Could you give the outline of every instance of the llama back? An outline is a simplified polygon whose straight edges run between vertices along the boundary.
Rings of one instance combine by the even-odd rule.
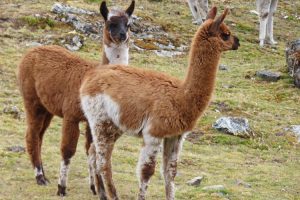
[[[49,46],[38,47],[30,50],[26,53],[21,62],[18,69],[18,77],[20,90],[25,99],[32,98],[33,102],[37,98],[47,110],[54,114],[62,117],[65,112],[70,109],[76,109],[72,112],[76,115],[81,114],[80,106],[78,95],[80,85],[85,73],[90,69],[97,66],[97,63],[84,60],[61,47],[53,45]]]
[[[91,110],[95,108],[108,105],[114,105],[110,108],[104,110],[109,110],[108,117],[112,119],[115,124],[119,124],[123,131],[131,132],[138,135],[147,125],[147,121],[151,121],[151,125],[157,129],[152,131],[159,137],[166,135],[179,134],[189,130],[194,126],[195,120],[191,120],[193,113],[184,111],[190,109],[191,105],[182,104],[179,99],[183,98],[182,82],[175,78],[153,71],[134,68],[127,68],[120,66],[117,66],[106,69],[96,69],[89,71],[86,75],[89,79],[84,80],[81,90],[82,97],[87,95],[86,101],[82,106],[91,106]],[[108,102],[103,105],[96,105],[94,108],[89,101],[90,98],[98,102]],[[182,112],[186,115],[191,115],[186,121],[182,120]],[[100,70],[102,73],[96,73]],[[102,95],[96,95],[100,93]]]

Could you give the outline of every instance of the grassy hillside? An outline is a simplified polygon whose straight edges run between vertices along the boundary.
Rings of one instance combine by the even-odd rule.
[[[291,79],[287,74],[285,59],[285,42],[300,38],[300,1],[279,1],[279,7],[275,17],[275,27],[274,34],[279,43],[276,47],[258,48],[258,17],[249,11],[255,9],[255,1],[225,0],[219,1],[213,0],[212,3],[220,8],[229,7],[231,12],[226,21],[232,31],[241,39],[241,48],[237,51],[223,54],[221,63],[229,66],[230,71],[219,71],[213,102],[199,122],[197,127],[203,134],[195,134],[193,138],[185,142],[178,168],[178,175],[176,179],[177,199],[197,200],[202,199],[215,200],[219,199],[270,200],[300,200],[300,150],[295,138],[286,128],[295,124],[300,124],[300,90],[294,87]],[[48,40],[46,36],[59,37],[73,30],[70,26],[64,25],[53,20],[35,21],[34,14],[44,15],[50,12],[53,1],[24,0],[1,0],[0,5],[0,171],[0,199],[6,200],[19,199],[25,200],[40,199],[47,200],[58,199],[56,192],[60,158],[61,119],[55,118],[45,136],[42,155],[47,176],[52,183],[46,187],[37,186],[27,154],[10,152],[6,148],[17,145],[25,146],[24,136],[26,129],[22,101],[16,83],[15,71],[19,61],[31,42]],[[197,26],[191,23],[191,14],[185,0],[155,1],[139,0],[134,13],[159,25],[180,44],[189,44]],[[114,179],[121,199],[135,199],[139,190],[135,170],[141,143],[140,139],[124,136],[118,142],[113,155],[113,163]],[[183,78],[189,61],[187,54],[171,58],[161,57],[149,51],[142,52],[132,49],[130,53],[130,63],[135,66],[157,70]],[[69,179],[67,199],[98,199],[89,192],[86,156],[84,152],[84,135],[80,136],[77,152],[72,161]],[[213,122],[220,116],[238,116],[248,118],[256,137],[252,139],[244,139],[219,133],[211,128]],[[158,200],[164,198],[163,180],[159,172],[160,161],[155,174],[151,181],[148,192],[148,199]],[[85,58],[100,60],[102,48],[100,43],[86,38],[85,45],[77,54]],[[264,82],[254,76],[256,71],[263,69],[282,72],[283,78],[275,83]],[[100,0],[80,0],[76,1],[64,1],[71,5],[91,10],[98,11]],[[200,187],[187,186],[186,182],[198,175],[205,175]],[[201,189],[205,186],[223,184],[226,189],[218,192],[208,192]],[[127,6],[130,1],[110,0],[109,5]],[[240,180],[247,183],[252,187],[236,183]],[[19,112],[10,111],[13,106],[18,108]]]

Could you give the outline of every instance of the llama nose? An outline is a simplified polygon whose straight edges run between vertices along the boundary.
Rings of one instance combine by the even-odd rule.
[[[125,39],[126,41],[126,33],[120,33],[120,40],[124,41]]]
[[[238,38],[236,36],[235,38],[235,42],[239,47],[240,45],[240,43]]]

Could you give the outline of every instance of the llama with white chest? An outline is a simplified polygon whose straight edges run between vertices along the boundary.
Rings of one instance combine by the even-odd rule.
[[[144,144],[142,148],[138,164],[139,189],[138,200],[145,200],[146,192],[149,181],[155,170],[156,156],[163,140],[163,166],[165,182],[166,198],[171,200],[175,198],[174,180],[177,170],[177,162],[184,134],[190,132],[195,125],[198,117],[202,115],[208,105],[214,89],[217,70],[222,51],[239,49],[239,40],[231,34],[230,30],[223,22],[227,14],[227,9],[220,17],[216,18],[217,10],[215,6],[209,13],[206,21],[198,30],[194,37],[190,53],[189,68],[185,80],[181,80],[155,71],[124,67],[119,65],[113,65],[103,69],[95,69],[88,72],[85,76],[80,92],[82,108],[91,128],[96,154],[97,174],[102,177],[107,195],[110,199],[119,200],[113,181],[111,161],[112,153],[116,140],[125,132],[130,132],[143,138]]]
[[[71,159],[76,151],[79,135],[79,122],[87,121],[81,109],[79,97],[79,89],[84,76],[89,70],[96,68],[100,68],[107,64],[128,64],[128,42],[129,38],[128,31],[130,18],[134,10],[135,1],[124,11],[115,9],[109,13],[104,0],[101,5],[100,9],[101,13],[105,20],[104,34],[103,39],[104,46],[108,46],[109,48],[104,48],[102,66],[97,62],[87,61],[71,53],[67,50],[56,45],[38,47],[30,50],[24,56],[18,68],[18,83],[24,103],[27,124],[26,139],[27,150],[32,164],[34,168],[37,184],[44,185],[48,183],[42,163],[41,154],[42,142],[44,134],[54,115],[63,118],[61,150],[62,159],[58,184],[58,195],[63,196],[66,194],[66,187],[69,168]],[[87,126],[86,135],[86,152],[88,153],[92,138],[89,128]],[[90,188],[95,194],[94,180],[91,180]],[[93,179],[93,174],[90,178]]]
[[[268,43],[272,45],[278,43],[274,40],[273,31],[273,16],[276,10],[278,2],[278,0],[256,0],[256,4],[259,15],[260,24],[259,31],[259,36],[260,46],[263,47],[265,43]]]

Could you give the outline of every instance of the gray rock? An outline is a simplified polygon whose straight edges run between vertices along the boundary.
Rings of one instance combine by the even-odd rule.
[[[292,125],[290,129],[295,135],[297,137],[298,141],[299,144],[300,142],[300,125]]]
[[[6,150],[9,151],[18,153],[22,153],[25,152],[25,148],[22,146],[10,146],[12,147],[7,147]]]
[[[184,54],[184,52],[176,51],[159,50],[158,50],[154,50],[154,51],[158,56],[163,57],[172,57]]]
[[[265,70],[260,70],[262,71],[258,71],[256,72],[256,76],[257,76],[266,81],[272,82],[276,82],[277,81],[281,78],[281,74],[278,72],[273,72]]]
[[[300,87],[300,39],[287,43],[286,54],[286,59],[289,75],[294,78],[294,83],[299,89]]]
[[[72,51],[77,51],[82,47],[84,43],[84,39],[83,36],[76,34],[70,33],[72,34],[68,34],[65,38],[65,39],[60,42],[69,50]]]
[[[15,119],[20,119],[22,115],[22,113],[18,107],[16,106],[6,106],[5,108],[4,106],[3,113],[12,115]]]
[[[196,177],[187,182],[187,185],[194,186],[199,186],[201,183],[203,179],[203,176],[199,176],[197,177]]]
[[[226,71],[230,70],[228,69],[230,68],[226,65],[222,64],[219,65],[219,70]]]
[[[89,11],[79,8],[74,7],[59,3],[55,3],[52,7],[51,11],[54,13],[59,14],[64,14],[69,13],[76,14],[80,14],[95,15],[95,12]]]
[[[26,47],[33,47],[42,46],[42,44],[38,42],[29,42],[31,43],[26,43]]]
[[[210,186],[207,186],[202,188],[202,190],[207,191],[216,192],[220,191],[225,190],[225,187],[222,185],[214,185]]]
[[[249,137],[254,134],[250,128],[248,121],[249,120],[245,118],[231,117],[221,117],[213,124],[213,128],[214,128],[220,131],[237,136],[244,137],[248,138]]]
[[[236,184],[240,186],[242,186],[246,188],[251,188],[251,184],[247,183],[242,180],[238,180],[240,179],[236,180]]]

